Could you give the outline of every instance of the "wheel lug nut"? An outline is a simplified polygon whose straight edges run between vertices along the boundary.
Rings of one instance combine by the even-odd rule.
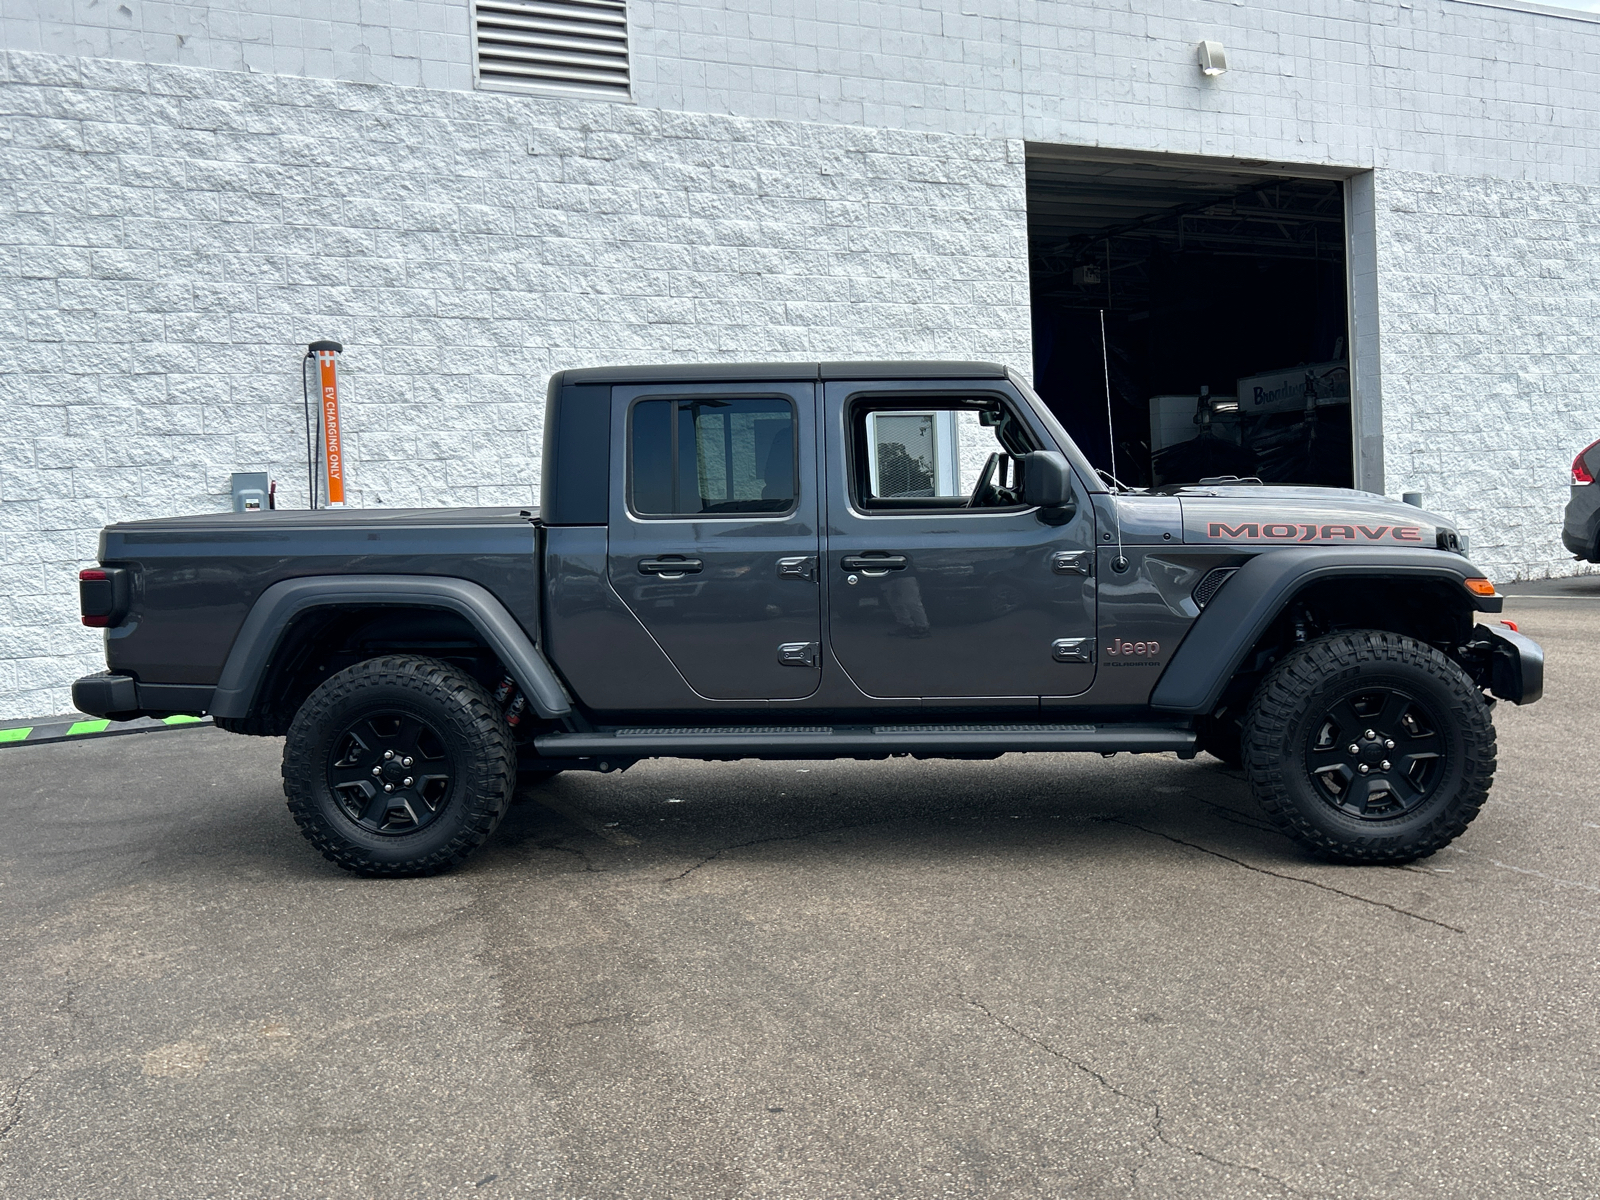
[[[390,750],[386,750],[383,755],[384,760],[390,760],[394,758],[394,752]],[[1369,736],[1371,736],[1369,731]]]
[[[413,784],[413,778],[408,776],[402,781],[402,786],[409,787]]]
[[[1391,767],[1391,763],[1387,760],[1383,760],[1380,764],[1380,769],[1387,772]]]
[[[1395,740],[1389,739],[1385,741],[1385,749],[1392,749],[1396,746]]]
[[[375,766],[371,772],[373,776],[381,776],[382,772],[382,767]]]
[[[409,757],[405,757],[402,761],[402,766],[408,768],[413,765],[413,758]]]
[[[395,790],[393,784],[385,784],[384,789],[386,793],[391,793]],[[1363,771],[1367,768],[1363,767]]]
[[[1364,763],[1359,765],[1359,772],[1362,774],[1368,774],[1370,771],[1370,766]],[[393,790],[390,788],[386,790]]]
[[[1365,731],[1365,737],[1368,739],[1375,739],[1376,735],[1374,730],[1370,729]]]
[[[1356,744],[1352,744],[1347,748],[1351,754],[1359,753],[1360,747]]]

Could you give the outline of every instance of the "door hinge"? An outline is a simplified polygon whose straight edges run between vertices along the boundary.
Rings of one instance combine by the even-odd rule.
[[[1052,655],[1055,661],[1071,663],[1088,663],[1093,661],[1093,644],[1090,638],[1081,637],[1077,638],[1061,638],[1052,642]]]
[[[778,648],[778,661],[783,665],[815,668],[820,664],[820,642],[794,642],[780,644]]]
[[[777,563],[777,573],[779,578],[797,579],[811,581],[816,579],[817,558],[813,556],[794,556],[780,558]]]
[[[1052,555],[1052,571],[1057,574],[1078,574],[1086,576],[1090,574],[1091,556],[1089,551],[1059,551]]]

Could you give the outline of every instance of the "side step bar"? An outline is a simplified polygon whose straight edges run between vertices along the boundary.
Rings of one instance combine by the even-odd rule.
[[[538,754],[547,759],[604,758],[628,761],[652,757],[711,758],[816,758],[883,757],[904,753],[925,757],[955,757],[1013,752],[1175,752],[1184,757],[1194,756],[1196,733],[1178,724],[949,724],[621,728],[591,732],[546,734],[533,740]]]

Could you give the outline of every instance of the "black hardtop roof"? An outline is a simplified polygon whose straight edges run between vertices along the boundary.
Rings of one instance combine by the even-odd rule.
[[[683,382],[736,382],[749,380],[852,379],[1005,379],[1007,371],[1002,364],[974,361],[903,361],[680,364],[596,367],[567,370],[557,374],[563,384]]]

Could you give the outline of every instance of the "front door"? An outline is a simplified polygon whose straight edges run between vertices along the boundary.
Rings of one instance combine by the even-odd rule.
[[[863,693],[882,698],[1027,698],[1075,695],[1088,689],[1094,676],[1093,512],[1083,492],[1065,524],[1048,524],[1020,498],[1021,454],[1054,447],[1041,423],[1009,389],[955,382],[912,391],[886,384],[833,381],[825,384],[824,423],[828,433],[828,501],[824,578],[829,604],[829,642],[835,658]]]
[[[757,386],[723,384],[630,386],[613,388],[612,503],[607,567],[611,584],[696,693],[711,700],[801,699],[815,692],[821,679],[818,511],[814,382],[764,382]]]

